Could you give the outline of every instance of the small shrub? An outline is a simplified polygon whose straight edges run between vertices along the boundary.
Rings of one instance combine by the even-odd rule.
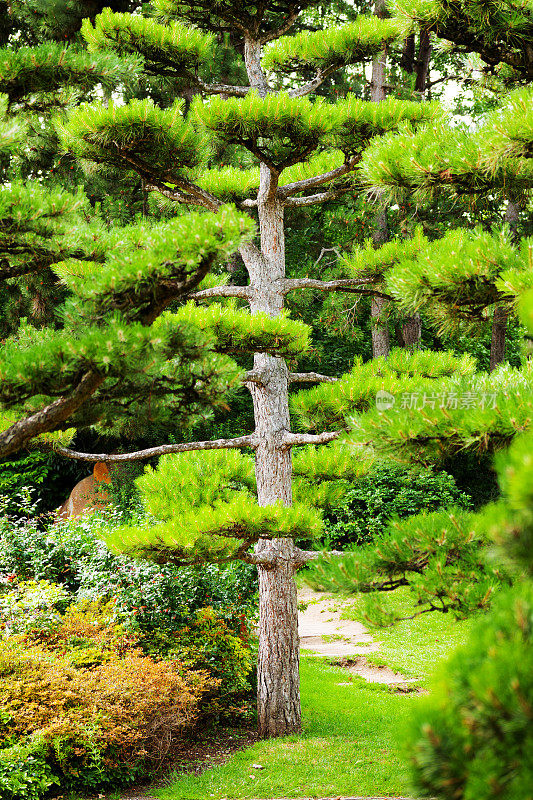
[[[2,715],[0,719],[0,740],[7,744],[17,739],[24,741],[37,735],[42,743],[51,774],[58,775],[63,789],[92,788],[105,784],[119,784],[133,779],[141,772],[160,763],[196,723],[202,696],[214,691],[217,683],[205,673],[184,670],[177,662],[157,661],[137,651],[131,651],[121,656],[112,653],[107,662],[90,668],[75,668],[66,654],[52,653],[41,647],[26,647],[22,655],[19,642],[18,654],[0,675],[0,688],[2,699]],[[14,647],[11,641],[0,643],[0,651]]]
[[[151,633],[150,637],[141,641],[148,652],[163,653],[168,657],[175,658],[190,669],[207,671],[216,679],[217,687],[204,711],[211,714],[233,714],[237,709],[239,700],[251,692],[250,677],[253,667],[253,655],[250,649],[240,636],[236,636],[230,629],[226,621],[211,607],[197,610],[195,620],[183,628],[170,634],[164,631]]]
[[[53,584],[46,580],[22,581],[0,598],[0,628],[4,629],[5,634],[16,633],[32,630],[44,631],[58,625],[61,618],[60,612],[69,601],[69,594],[59,584]]]
[[[60,584],[77,598],[115,600],[117,608],[134,616],[139,629],[146,633],[154,629],[177,630],[191,620],[199,608],[212,606],[225,615],[229,624],[242,613],[249,617],[255,612],[255,598],[257,590],[257,573],[253,566],[237,563],[221,568],[215,565],[179,568],[170,565],[160,566],[111,553],[99,538],[100,531],[122,519],[120,515],[108,512],[50,526],[47,530],[40,530],[35,520],[23,522],[0,517],[0,576],[22,579],[46,580]]]
[[[468,495],[458,489],[452,477],[444,472],[436,473],[428,469],[420,470],[407,470],[396,464],[381,464],[376,466],[348,490],[340,504],[327,515],[326,530],[328,548],[343,548],[350,544],[358,545],[370,542],[384,531],[388,521],[395,516],[402,518],[425,511],[434,511],[453,505],[465,508],[471,507]]]
[[[31,741],[27,744],[16,744],[0,751],[0,797],[4,800],[38,800],[54,785],[59,785],[60,781],[53,773],[43,754],[44,749],[38,739],[35,743]]]

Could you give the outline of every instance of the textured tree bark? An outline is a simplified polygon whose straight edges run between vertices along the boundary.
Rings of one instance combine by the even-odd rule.
[[[425,93],[432,49],[431,40],[429,32],[425,30],[421,30],[419,43],[418,56],[416,63],[416,70],[415,91],[419,93],[422,100]],[[421,330],[421,319],[418,313],[404,320],[396,326],[396,332],[398,343],[401,347],[412,350],[416,349],[420,346]],[[409,59],[412,54],[412,49],[415,43],[408,39],[405,44],[404,51],[405,63],[409,67]]]
[[[373,296],[371,302],[371,322],[372,352],[373,358],[388,356],[390,349],[390,341],[388,325],[388,310],[391,303],[382,297]],[[386,98],[385,84],[387,51],[385,47],[372,61],[371,102],[383,102]],[[389,235],[386,210],[385,209],[377,216],[372,237],[373,243],[376,248],[388,241]],[[386,13],[386,5],[384,0],[376,0],[374,8],[374,14],[379,17],[384,17]]]
[[[421,319],[418,313],[405,320],[400,324],[396,326],[396,332],[399,345],[407,349],[416,349],[420,346],[421,330]]]
[[[416,64],[416,72],[415,91],[423,95],[426,90],[427,79],[429,71],[429,65],[432,48],[429,31],[421,29],[417,63]]]
[[[276,540],[260,539],[255,548],[255,556],[273,560],[266,566],[258,565],[259,581],[258,727],[261,737],[272,737],[298,732],[301,728],[301,714],[299,684],[299,645],[296,589],[294,573],[298,565],[295,545],[291,539],[281,538]],[[289,373],[284,359],[257,352],[254,356],[253,372],[261,376],[261,381],[248,383],[254,406],[256,447],[255,466],[259,505],[266,506],[280,501],[287,506],[292,505],[292,475],[291,450],[284,439],[291,426],[288,399]],[[276,197],[277,175],[265,165],[261,164],[257,205],[260,234],[260,250],[253,245],[242,247],[241,254],[250,278],[249,304],[252,313],[262,311],[273,317],[279,315],[284,305],[285,257],[284,209],[282,201]],[[261,43],[247,38],[245,42],[245,61],[250,85],[264,96],[269,90],[261,65]]]
[[[502,306],[496,306],[494,310],[492,325],[491,347],[490,356],[490,371],[493,371],[498,364],[502,363],[505,359],[506,335],[508,316],[508,312],[506,308]]]
[[[494,370],[496,366],[505,360],[506,337],[508,318],[508,310],[503,306],[496,306],[494,310],[492,325],[490,360],[490,371]],[[509,225],[512,237],[515,242],[519,239],[518,227],[519,225],[519,206],[517,202],[509,200],[504,216],[505,222]]]
[[[272,570],[259,566],[259,607],[260,629],[258,664],[258,724],[260,736],[273,737],[298,732],[301,728],[301,713],[299,683],[299,647],[296,585],[293,577],[295,568],[294,543],[289,539],[280,539],[273,542],[262,541],[255,550],[260,552],[263,547],[277,551],[280,560]]]
[[[388,356],[390,351],[390,341],[388,321],[388,314],[390,307],[390,302],[384,298],[374,295],[371,302],[371,318],[372,352],[373,358],[384,356]],[[378,215],[372,239],[375,247],[379,247],[387,241],[389,237],[386,210],[384,210]]]
[[[282,538],[277,540],[260,539],[255,549],[257,555],[277,556],[272,567],[259,566],[259,597],[258,714],[260,736],[271,737],[297,732],[301,727],[299,684],[299,643],[297,621],[294,544],[291,539]],[[288,393],[289,374],[284,359],[257,352],[254,357],[254,371],[261,375],[261,382],[249,384],[254,406],[256,446],[256,477],[259,504],[265,506],[281,501],[286,507],[292,504],[292,476],[291,451],[283,439],[290,428]],[[249,248],[244,248],[243,257],[250,275],[252,290],[250,301],[251,312],[262,311],[276,317],[282,310],[284,299],[285,257],[283,207],[279,200],[275,199],[276,179],[262,164],[258,206],[262,253],[251,253]]]

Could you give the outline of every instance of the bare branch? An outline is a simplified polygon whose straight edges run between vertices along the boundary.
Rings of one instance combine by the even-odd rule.
[[[249,198],[244,200],[237,203],[238,207],[243,209],[250,208],[255,208],[259,205],[257,199],[253,199]]]
[[[179,191],[169,189],[162,184],[157,184],[152,182],[145,185],[145,189],[148,191],[156,191],[162,195],[173,201],[193,205],[204,206],[204,203],[198,199]]]
[[[283,24],[279,28],[264,35],[260,40],[261,44],[263,44],[281,37],[293,26],[300,13],[300,10],[294,10],[288,14],[287,18]]]
[[[88,371],[82,378],[78,385],[68,397],[60,398],[29,417],[15,423],[0,433],[0,457],[6,457],[17,451],[37,435],[54,430],[80,407],[100,386],[104,382],[105,377],[93,371]]]
[[[191,298],[195,300],[201,300],[219,297],[235,297],[247,299],[251,296],[251,288],[246,286],[221,285],[198,291],[190,295]]]
[[[217,197],[193,183],[185,180],[181,180],[177,182],[178,188],[192,196],[198,200],[203,201],[203,205],[209,210],[214,211],[218,211],[223,204]]]
[[[251,370],[246,372],[243,379],[243,383],[253,383],[260,384],[264,385],[267,379],[264,371],[258,370]]]
[[[283,445],[287,447],[306,445],[317,445],[326,444],[341,437],[341,431],[324,432],[319,434],[314,434],[294,433],[286,430],[283,437]]]
[[[262,553],[249,552],[241,553],[238,557],[245,562],[263,567],[267,569],[272,569],[278,564],[278,557],[276,553],[267,551]]]
[[[294,97],[303,97],[313,92],[322,85],[327,78],[341,67],[345,65],[340,60],[339,62],[331,66],[324,70],[318,70],[315,76],[312,80],[300,87],[289,92],[289,96]]]
[[[309,206],[326,202],[336,199],[349,190],[349,187],[338,188],[300,198],[287,198],[284,202],[285,207],[300,207]]]
[[[177,190],[171,189],[163,182],[150,175],[148,175],[146,189],[152,191],[157,191],[164,196],[174,201],[186,204],[197,205],[204,207],[211,211],[218,211],[223,204],[220,200],[210,193],[193,183],[188,181],[175,178],[171,181],[176,184]],[[132,159],[127,159],[134,167],[136,162]],[[143,174],[138,168],[139,174]]]
[[[258,445],[254,434],[231,439],[222,439],[175,444],[163,445],[125,454],[95,454],[78,452],[64,447],[57,448],[57,452],[64,457],[74,460],[80,460],[92,462],[126,462],[142,460],[171,453],[218,449],[232,449],[248,447],[254,448]]]
[[[313,372],[300,373],[290,372],[288,375],[288,379],[289,383],[309,383],[330,382],[334,382],[338,381],[338,378]]]
[[[342,551],[329,551],[325,552],[321,551],[305,551],[296,547],[294,555],[296,566],[296,568],[303,566],[310,561],[319,559],[321,557],[325,556],[338,557],[346,554]]]
[[[229,96],[244,97],[249,93],[251,87],[221,84],[207,84],[198,77],[194,75],[194,82],[196,83],[203,93],[210,94],[221,94]]]
[[[322,281],[317,279],[303,278],[298,279],[285,279],[282,293],[286,294],[291,291],[299,289],[312,289],[322,291],[357,291],[359,287],[367,286],[369,282],[368,279],[355,278],[345,279],[339,279],[328,281]]]
[[[354,157],[348,162],[339,167],[328,172],[299,181],[291,183],[281,187],[278,191],[278,198],[284,199],[300,192],[326,184],[352,171],[360,160],[359,157]]]
[[[339,250],[335,247],[325,248],[323,247],[319,255],[314,264],[315,268],[319,265],[323,257],[328,253],[334,252],[338,259],[340,259],[341,255]]]

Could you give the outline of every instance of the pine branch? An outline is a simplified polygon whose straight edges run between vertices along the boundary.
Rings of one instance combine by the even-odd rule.
[[[206,209],[214,212],[218,211],[223,204],[219,199],[206,190],[191,182],[180,179],[176,180],[176,185],[179,191],[177,192],[171,190],[161,181],[159,181],[145,171],[143,165],[139,164],[137,160],[129,157],[124,157],[142,177],[148,177],[149,182],[146,186],[146,190],[156,190],[164,196],[177,202],[205,207]]]
[[[324,432],[320,434],[314,434],[294,433],[286,430],[283,437],[283,441],[284,445],[290,447],[304,445],[317,445],[326,444],[339,438],[342,432],[338,431]]]
[[[294,24],[301,12],[301,8],[290,12],[285,21],[279,28],[264,35],[260,40],[261,44],[265,44],[278,38],[286,34]]]
[[[4,458],[19,450],[34,437],[53,430],[57,427],[76,411],[101,385],[106,377],[92,371],[86,373],[72,393],[67,397],[60,398],[29,417],[15,423],[0,433],[0,458]]]
[[[320,551],[307,551],[296,547],[294,555],[295,562],[298,568],[303,566],[311,561],[317,560],[325,555],[329,557],[342,556],[346,554],[342,551],[338,551],[336,550],[324,552]]]
[[[291,291],[302,289],[310,289],[322,291],[344,291],[352,293],[368,294],[389,299],[393,299],[391,295],[386,294],[378,288],[368,288],[369,278],[361,278],[339,279],[328,281],[322,281],[317,279],[303,278],[298,279],[286,279],[284,282],[283,293],[286,294]]]
[[[246,372],[243,378],[243,383],[254,383],[262,385],[266,384],[267,376],[264,371],[256,370],[251,370]]]
[[[322,185],[330,182],[352,171],[360,160],[359,157],[353,157],[348,162],[337,168],[317,176],[287,184],[278,190],[278,198],[285,199],[293,195]]]
[[[255,448],[257,444],[255,435],[247,435],[232,439],[223,439],[163,445],[125,454],[99,454],[78,452],[69,448],[61,447],[57,448],[56,452],[65,457],[74,460],[80,460],[92,462],[128,462],[142,460],[171,453],[176,453],[203,450],[244,448],[245,447]]]
[[[235,97],[245,97],[251,88],[242,86],[221,84],[217,83],[211,84],[206,83],[197,76],[193,75],[192,73],[188,73],[193,82],[198,86],[203,93],[211,95],[215,95],[218,94]]]
[[[288,379],[289,383],[306,383],[335,382],[339,380],[338,378],[313,372],[300,373],[290,372],[288,375]]]
[[[279,556],[273,551],[264,551],[260,553],[248,552],[240,554],[239,558],[246,563],[252,564],[257,566],[261,566],[266,569],[273,569],[279,562]]]
[[[283,203],[287,207],[298,207],[309,206],[322,203],[336,199],[349,190],[349,186],[337,189],[300,198],[289,198]]]
[[[183,192],[172,190],[164,186],[164,184],[152,181],[153,182],[145,184],[145,191],[156,191],[165,197],[175,202],[178,202],[190,205],[200,206],[204,207],[204,203],[198,199],[187,195]]]
[[[190,295],[191,298],[197,301],[219,297],[235,297],[245,299],[249,299],[253,293],[250,286],[234,286],[222,285],[208,288],[208,289],[201,290]]]
[[[289,91],[289,96],[298,98],[306,96],[316,91],[325,81],[328,77],[344,65],[341,61],[323,70],[318,70],[314,78],[299,88]]]

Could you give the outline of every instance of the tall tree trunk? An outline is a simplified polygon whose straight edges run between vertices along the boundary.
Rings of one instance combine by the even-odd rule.
[[[417,63],[416,64],[416,72],[415,91],[422,95],[426,92],[427,79],[429,71],[429,66],[432,49],[431,41],[429,32],[426,30],[421,30]]]
[[[412,350],[416,349],[420,346],[421,330],[421,320],[420,315],[417,313],[410,317],[404,320],[400,323],[396,325],[396,333],[398,344],[401,347]]]
[[[490,356],[490,371],[493,371],[496,366],[505,360],[506,337],[508,318],[508,310],[503,306],[496,306],[494,310],[492,325],[491,347]],[[518,238],[519,210],[519,204],[509,199],[505,214],[505,220],[510,227],[512,236],[515,242]]]
[[[430,34],[425,30],[421,30],[416,64],[413,63],[414,51],[414,41],[409,37],[405,42],[402,60],[405,64],[407,71],[412,72],[416,66],[415,90],[422,98],[425,93],[432,49]],[[421,331],[421,319],[419,313],[402,320],[396,326],[396,333],[398,344],[402,347],[412,350],[420,347]]]
[[[292,539],[282,538],[276,540],[260,539],[256,546],[256,553],[275,557],[271,567],[259,566],[258,723],[260,736],[271,737],[295,733],[301,730],[301,713],[299,683],[299,645],[296,589],[294,574],[296,569],[295,546]],[[259,505],[266,506],[280,501],[287,506],[292,505],[292,473],[291,450],[283,444],[284,432],[291,430],[288,397],[288,370],[284,359],[257,352],[254,357],[254,372],[261,374],[261,381],[250,385],[254,408],[256,434],[260,443],[256,449],[255,466]],[[285,277],[285,242],[283,206],[275,197],[278,177],[261,163],[258,208],[261,254],[254,248],[243,246],[241,252],[253,289],[250,305],[251,312],[263,311],[274,317],[280,314],[285,302],[281,284]],[[246,40],[245,45],[245,61],[251,85],[264,95],[269,91],[261,67],[261,48],[257,42]]]
[[[494,310],[492,325],[491,347],[490,356],[490,371],[493,371],[497,365],[503,362],[505,358],[506,336],[507,323],[508,319],[508,312],[506,308],[502,306],[496,306]]]
[[[390,305],[390,301],[383,298],[374,296],[371,301],[372,350],[373,358],[384,356],[388,356],[390,349],[390,341],[388,319]],[[386,210],[384,209],[377,217],[372,238],[374,246],[378,247],[388,241],[389,235]]]
[[[373,358],[388,356],[390,349],[390,341],[388,325],[388,314],[390,306],[390,302],[380,297],[372,297],[371,304],[371,320],[372,352]],[[372,65],[371,94],[371,101],[379,103],[386,99],[385,85],[386,81],[386,67],[387,51],[385,47],[373,60]],[[376,248],[388,241],[389,235],[386,210],[385,209],[376,216],[372,238],[373,243]],[[386,8],[384,0],[376,0],[374,8],[374,14],[379,17],[385,16]]]
[[[415,34],[409,34],[404,41],[401,60],[400,61],[400,68],[410,74],[414,73],[415,51]]]

